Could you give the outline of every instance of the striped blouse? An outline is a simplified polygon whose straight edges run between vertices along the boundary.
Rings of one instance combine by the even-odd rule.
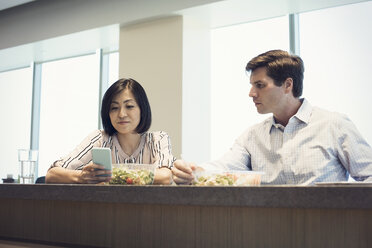
[[[68,169],[77,170],[81,170],[86,165],[92,161],[92,153],[91,151],[93,147],[107,147],[111,149],[112,159],[112,163],[133,163],[154,164],[159,167],[166,167],[171,168],[175,159],[176,158],[172,155],[171,144],[168,134],[162,131],[152,132],[147,132],[142,134],[139,146],[131,156],[125,154],[120,145],[116,133],[112,136],[107,135],[103,130],[96,130],[87,137],[68,155],[53,163],[50,168],[58,166]]]

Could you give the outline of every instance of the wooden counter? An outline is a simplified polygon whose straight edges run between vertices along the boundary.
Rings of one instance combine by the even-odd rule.
[[[85,185],[41,185],[0,184],[0,239],[16,239],[78,247],[246,247],[372,247],[372,185],[298,186],[223,187],[167,186],[107,186]]]

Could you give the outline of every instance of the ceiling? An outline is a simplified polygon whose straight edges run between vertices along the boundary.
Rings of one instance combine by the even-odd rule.
[[[30,61],[45,61],[88,53],[100,47],[105,53],[118,49],[119,33],[120,27],[143,21],[173,15],[181,15],[205,23],[211,28],[216,28],[285,15],[292,13],[299,13],[319,9],[372,0],[175,0],[92,0],[74,1],[56,0],[0,0],[0,51],[0,71],[8,70],[29,65]]]
[[[16,6],[24,4],[30,2],[35,1],[33,0],[0,0],[0,11],[6,9]]]

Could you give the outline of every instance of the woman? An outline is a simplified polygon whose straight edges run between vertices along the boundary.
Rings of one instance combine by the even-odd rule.
[[[109,181],[112,178],[105,176],[99,176],[110,172],[103,170],[103,166],[92,163],[92,153],[91,151],[93,147],[110,147],[113,163],[134,163],[153,164],[158,167],[155,171],[154,184],[171,184],[172,173],[170,169],[175,159],[171,152],[170,137],[164,132],[147,132],[151,124],[151,109],[145,91],[139,83],[132,79],[120,79],[111,86],[106,92],[102,100],[101,115],[104,130],[97,130],[93,132],[73,151],[67,156],[54,162],[49,169],[46,175],[46,183],[97,183]]]

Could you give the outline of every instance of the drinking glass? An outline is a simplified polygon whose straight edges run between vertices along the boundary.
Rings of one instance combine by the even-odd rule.
[[[38,151],[36,150],[24,149],[19,149],[18,151],[19,171],[18,180],[19,178],[19,183],[24,184],[33,184],[35,181],[35,171],[38,159]]]

